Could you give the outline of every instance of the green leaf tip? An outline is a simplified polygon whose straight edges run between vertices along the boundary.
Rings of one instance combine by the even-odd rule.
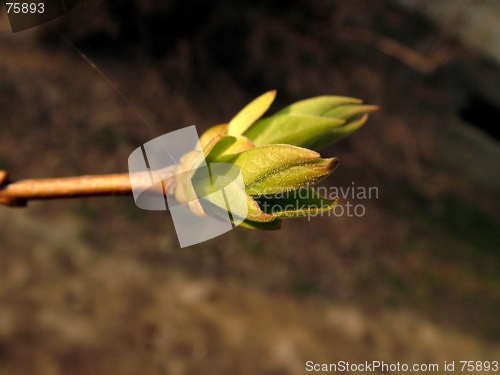
[[[245,136],[257,146],[269,144],[282,143],[318,150],[336,142],[352,133],[364,124],[368,119],[367,115],[379,109],[379,107],[371,105],[363,105],[361,100],[349,97],[331,96],[321,96],[297,102],[278,112],[274,115],[257,121],[244,132]]]
[[[236,136],[243,134],[248,127],[249,127],[265,113],[269,108],[273,102],[276,96],[276,90],[272,90],[260,96],[254,100],[241,110],[230,122],[227,130],[227,134]]]

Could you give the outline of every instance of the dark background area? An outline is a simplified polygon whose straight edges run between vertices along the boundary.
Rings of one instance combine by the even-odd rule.
[[[440,363],[464,360],[500,360],[500,189],[498,129],[500,74],[497,63],[443,30],[424,16],[383,0],[317,1],[210,1],[82,1],[68,16],[44,26],[12,35],[4,10],[0,15],[0,169],[8,169],[15,179],[126,172],[128,155],[144,142],[173,130],[195,124],[199,131],[231,119],[244,105],[263,92],[277,88],[278,95],[270,114],[296,100],[322,95],[352,96],[381,107],[359,131],[321,153],[341,158],[341,165],[322,185],[378,187],[378,200],[341,199],[366,206],[364,217],[335,216],[285,221],[280,232],[256,232],[239,228],[220,238],[180,250],[169,214],[140,211],[130,197],[104,198],[34,203],[22,210],[0,208],[0,374],[304,374],[306,361],[325,363],[382,360],[391,363]],[[87,55],[117,87],[118,92],[62,38],[61,34]]]

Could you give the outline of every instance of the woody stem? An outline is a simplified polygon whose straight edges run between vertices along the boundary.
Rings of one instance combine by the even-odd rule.
[[[0,171],[0,205],[4,205],[14,207],[21,207],[26,205],[29,200],[40,200],[97,196],[120,195],[132,195],[133,193],[130,174],[126,173],[122,174],[117,174],[46,179],[24,180],[12,183],[8,182],[8,173],[5,171]],[[162,180],[171,176],[173,172],[169,169],[153,172],[151,176],[149,174],[135,175],[140,177],[134,179],[135,183],[134,188],[137,188],[137,181],[147,187],[151,186],[151,178],[153,174],[161,177]]]

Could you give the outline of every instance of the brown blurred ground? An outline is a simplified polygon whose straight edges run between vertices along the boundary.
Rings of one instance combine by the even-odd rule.
[[[409,14],[382,1],[307,2],[283,7],[277,2],[237,5],[215,2],[196,11],[179,3],[152,4],[129,1],[119,5],[90,2],[56,26],[93,59],[101,69],[131,97],[129,104],[50,29],[39,29],[10,35],[5,15],[1,14],[0,57],[0,168],[7,168],[15,179],[126,171],[128,154],[144,142],[169,131],[194,124],[200,129],[226,121],[255,96],[270,89],[279,89],[272,112],[295,100],[326,94],[354,96],[383,107],[362,130],[322,153],[341,158],[341,165],[324,185],[379,187],[379,200],[349,201],[366,205],[365,217],[327,217],[287,221],[281,231],[266,233],[237,229],[221,237],[187,249],[179,249],[169,214],[139,211],[130,197],[35,203],[22,210],[0,209],[0,374],[304,374],[306,361],[320,362],[380,360],[412,364],[467,360],[500,360],[500,244],[498,168],[494,167],[499,143],[462,120],[460,115],[474,97],[498,107],[500,74],[494,64],[483,59],[480,54],[443,33],[421,15]],[[424,71],[386,53],[383,41],[395,41],[425,57],[439,56],[432,71]],[[146,117],[146,126],[136,111]]]

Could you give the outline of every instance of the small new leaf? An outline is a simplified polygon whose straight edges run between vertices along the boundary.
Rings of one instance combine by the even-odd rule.
[[[203,148],[203,153],[207,162],[210,162],[214,160],[220,155],[237,142],[237,138],[232,136],[224,135],[217,135],[206,144]],[[196,168],[199,166],[197,165],[194,167]]]
[[[269,109],[276,96],[276,90],[272,90],[260,96],[254,100],[240,111],[230,122],[227,130],[227,134],[235,136],[240,135]]]
[[[282,192],[288,192],[310,186],[314,185],[329,175],[337,167],[339,162],[337,158],[319,159],[295,165],[289,166],[281,170],[270,173],[260,180],[246,187],[247,193],[252,196],[275,194]]]
[[[332,109],[328,111],[324,115],[324,117],[339,119],[348,120],[354,117],[377,111],[379,108],[378,106],[370,105],[363,105],[357,104],[359,105],[343,105]]]
[[[280,144],[276,145],[268,145],[252,148],[236,155],[227,162],[235,165],[239,167],[241,171],[245,185],[248,186],[256,182],[261,180],[270,174],[277,172],[295,165],[318,159],[320,158],[319,153],[306,149],[290,145]]]
[[[284,143],[317,150],[327,146],[347,136],[363,125],[367,120],[367,114],[378,110],[378,106],[362,105],[360,100],[348,97],[330,96],[321,96],[314,98],[308,99],[297,102],[269,117],[256,122],[245,131],[244,135],[250,139],[257,146]]]
[[[282,221],[282,220],[278,218],[270,222],[256,222],[248,220],[244,220],[244,221],[240,223],[240,226],[248,229],[261,230],[277,230],[281,229]]]
[[[292,218],[308,216],[314,216],[330,210],[336,205],[338,201],[337,199],[332,200],[322,197],[314,188],[306,188],[292,192],[294,193],[278,194],[273,197],[257,199],[257,202],[264,212],[275,215],[279,218]]]
[[[212,139],[218,135],[222,135],[227,133],[228,124],[221,124],[208,128],[200,137],[200,142],[201,148],[204,148]]]
[[[317,143],[318,138],[322,137],[333,129],[345,123],[346,120],[316,116],[297,114],[286,114],[284,115],[276,115],[260,120],[248,129],[244,134],[247,137],[257,146],[268,144],[288,144],[308,148]]]
[[[202,199],[207,201],[222,209],[225,212],[231,212],[234,221],[236,215],[242,220],[244,219],[255,222],[263,223],[272,221],[276,219],[276,215],[264,213],[255,200],[251,197],[243,190],[229,179],[228,181],[220,181],[214,182],[215,185],[223,183],[224,187],[224,193],[226,196],[228,202],[231,202],[231,206],[226,206],[226,201],[217,194],[210,194],[211,192],[206,191],[208,184],[205,182],[197,184],[197,187],[206,190],[204,191],[196,190],[199,195],[201,192]],[[213,186],[213,191],[221,191],[217,186]],[[217,178],[220,179],[222,175]]]
[[[275,115],[288,114],[302,114],[307,115],[322,116],[326,112],[331,109],[338,106],[346,104],[359,104],[363,102],[358,99],[348,97],[336,96],[320,96],[313,98],[302,100],[292,104],[291,105],[276,113]]]
[[[350,121],[345,125],[333,129],[329,132],[324,134],[324,136],[318,139],[316,143],[311,145],[310,148],[318,150],[326,147],[348,136],[355,131],[360,128],[365,124],[368,119],[369,114],[366,114],[361,117],[359,117]]]
[[[290,145],[280,144],[276,145],[268,145],[252,148],[237,155],[227,162],[235,165],[240,168],[245,186],[245,190],[249,195],[256,196],[264,194],[272,194],[283,191],[288,191],[297,189],[314,184],[330,174],[335,169],[338,164],[338,158],[326,159],[321,159],[319,154],[310,150]]]

